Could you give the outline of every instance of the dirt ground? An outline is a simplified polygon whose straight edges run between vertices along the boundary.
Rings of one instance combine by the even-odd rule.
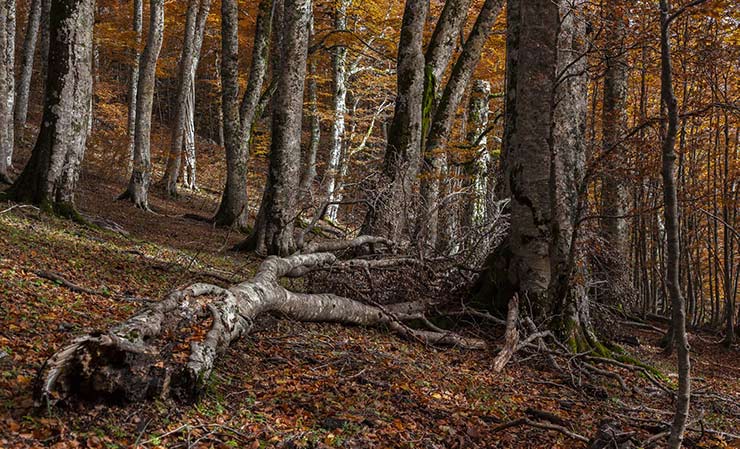
[[[552,371],[541,356],[513,360],[500,375],[491,371],[494,353],[431,348],[401,339],[380,329],[291,322],[275,317],[264,317],[255,333],[238,341],[220,360],[204,398],[195,406],[166,401],[108,406],[86,403],[63,409],[34,410],[32,396],[34,375],[47,357],[76,335],[108,326],[135,313],[147,299],[156,299],[173,288],[200,280],[223,285],[250,277],[260,259],[228,250],[244,236],[183,217],[186,212],[208,216],[215,208],[217,196],[210,190],[185,195],[177,201],[166,200],[155,190],[151,203],[156,213],[146,213],[114,198],[123,190],[124,180],[85,171],[78,200],[82,213],[117,223],[128,235],[85,227],[44,215],[34,209],[0,202],[0,448],[52,447],[57,448],[343,447],[356,448],[575,448],[587,445],[561,432],[525,425],[500,429],[501,425],[526,415],[531,408],[555,414],[570,432],[591,438],[602,420],[611,418],[641,441],[663,430],[671,417],[671,399],[640,373],[613,366],[601,366],[622,376],[629,390],[622,389],[615,378],[598,376],[579,387],[581,379],[563,380],[573,373]],[[691,334],[695,395],[687,447],[740,447],[740,442],[723,433],[740,434],[740,355],[737,349],[729,351],[716,344],[717,336]],[[663,356],[657,346],[659,333],[615,327],[614,331],[636,334],[642,343],[631,355],[659,369],[669,387],[675,383],[674,358]],[[54,272],[97,293],[79,293],[39,275],[39,271]]]

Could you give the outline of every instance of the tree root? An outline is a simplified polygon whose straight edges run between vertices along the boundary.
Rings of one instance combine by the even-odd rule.
[[[279,282],[282,277],[299,272],[306,272],[335,263],[336,257],[328,252],[266,259],[253,279],[227,289],[208,284],[195,284],[168,294],[162,301],[152,304],[136,315],[106,332],[94,333],[78,337],[47,360],[37,376],[36,395],[38,403],[51,405],[74,398],[100,399],[112,401],[137,401],[148,398],[169,397],[185,401],[195,401],[208,381],[218,356],[236,339],[250,331],[257,316],[269,312],[275,312],[297,320],[337,322],[365,326],[384,325],[403,336],[424,343],[474,349],[486,348],[485,342],[453,333],[413,329],[402,323],[423,317],[422,306],[416,303],[397,304],[389,306],[368,305],[348,298],[330,294],[302,294],[287,290]]]

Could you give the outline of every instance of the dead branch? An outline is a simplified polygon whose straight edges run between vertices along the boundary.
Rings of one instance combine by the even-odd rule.
[[[494,372],[498,373],[502,371],[504,367],[514,354],[518,347],[517,345],[519,341],[519,333],[517,328],[518,322],[518,297],[515,293],[511,298],[509,302],[507,319],[506,324],[505,339],[505,343],[501,351],[497,356],[493,365]]]

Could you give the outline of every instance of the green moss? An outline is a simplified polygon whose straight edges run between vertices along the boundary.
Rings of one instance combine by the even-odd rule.
[[[434,103],[434,99],[436,88],[436,81],[434,77],[432,65],[425,65],[425,71],[424,90],[422,100],[422,135],[423,137],[427,136],[431,125],[432,115],[432,111]]]

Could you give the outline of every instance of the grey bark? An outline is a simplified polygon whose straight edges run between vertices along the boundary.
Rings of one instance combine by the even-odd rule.
[[[230,0],[222,3],[222,65],[221,69],[222,87],[222,101],[224,140],[227,163],[227,176],[226,183],[219,207],[213,220],[219,225],[232,226],[246,230],[248,226],[248,211],[247,176],[252,130],[259,113],[259,102],[267,72],[268,56],[270,48],[270,38],[275,6],[274,0],[261,0],[257,19],[249,78],[246,90],[240,106],[238,100],[238,14],[236,1]]]
[[[195,75],[197,70],[201,48],[211,1],[207,0],[189,0],[186,16],[184,43],[180,60],[180,70],[178,80],[178,88],[175,106],[175,120],[172,132],[172,140],[164,176],[162,180],[167,192],[171,196],[177,196],[177,183],[180,173],[183,144],[188,131],[187,139],[192,137],[194,132],[192,119]],[[191,142],[190,151],[194,151],[194,142]],[[190,168],[194,169],[194,165]]]
[[[432,35],[425,54],[425,62],[431,69],[431,73],[434,86],[439,86],[443,76],[448,67],[454,53],[463,24],[467,16],[471,1],[469,0],[448,0],[445,3]],[[436,92],[436,88],[431,90]]]
[[[628,200],[623,171],[626,163],[625,146],[621,143],[627,131],[627,84],[629,71],[625,42],[627,30],[627,3],[623,0],[608,0],[605,5],[607,22],[611,31],[606,33],[604,94],[602,116],[603,138],[603,150],[611,155],[608,159],[610,163],[603,177],[602,202],[602,229],[604,237],[614,252],[612,261],[624,261],[628,256],[628,231],[627,220],[623,218],[627,210]],[[625,266],[612,266],[610,271],[615,275],[628,272]]]
[[[281,64],[272,105],[272,136],[267,184],[258,216],[258,220],[253,233],[249,240],[258,252],[277,255],[286,255],[294,252],[295,244],[293,232],[297,216],[296,205],[298,197],[301,163],[301,139],[303,100],[307,66],[309,23],[311,16],[311,0],[284,0],[284,20],[281,43],[282,49],[280,58]]]
[[[306,294],[289,291],[280,284],[282,277],[296,277],[310,271],[335,264],[337,257],[327,252],[266,259],[253,279],[227,289],[207,284],[196,284],[176,291],[105,333],[78,337],[47,360],[39,373],[36,394],[37,401],[48,405],[81,397],[88,397],[134,402],[149,398],[173,398],[189,401],[196,400],[207,384],[218,357],[234,340],[250,332],[257,317],[265,313],[274,312],[296,320],[337,322],[365,326],[384,325],[406,337],[426,343],[476,349],[485,349],[485,342],[464,338],[456,334],[416,330],[402,325],[401,321],[422,318],[424,310],[420,303],[403,303],[380,307],[368,305],[351,299],[330,294]],[[157,346],[167,343],[165,330],[179,325],[198,326],[209,316],[213,323],[204,340],[192,343],[187,362],[181,363],[161,357]]]
[[[15,138],[14,135],[14,127],[13,114],[15,98],[15,48],[16,26],[16,4],[15,0],[1,0],[6,2],[5,9],[5,50],[3,54],[4,62],[3,66],[6,71],[5,78],[7,93],[7,97],[0,100],[7,103],[3,108],[9,118],[2,120],[5,128],[4,133],[6,141],[5,163],[7,167],[12,166],[12,162]]]
[[[467,132],[466,141],[469,145],[470,159],[466,166],[465,178],[469,194],[464,202],[463,227],[469,229],[482,226],[486,218],[486,211],[488,190],[488,182],[493,182],[493,177],[488,173],[490,156],[487,145],[487,138],[484,133],[488,125],[489,103],[491,88],[489,81],[477,80],[472,85],[469,102],[467,118],[468,122],[466,128]],[[474,242],[465,242],[469,244]]]
[[[377,183],[376,195],[367,212],[363,226],[363,233],[377,235],[398,241],[410,217],[412,192],[418,171],[422,130],[422,105],[424,82],[424,57],[422,51],[423,31],[429,6],[427,0],[406,0],[398,48],[397,67],[397,94],[394,113],[389,132],[382,172]]]
[[[192,191],[197,190],[196,177],[196,153],[195,130],[194,116],[195,112],[195,81],[191,79],[191,86],[186,97],[185,110],[185,114],[186,118],[184,126],[184,151],[183,156],[184,160],[183,175],[183,185],[188,189]]]
[[[17,84],[14,116],[15,130],[16,135],[20,138],[24,132],[27,115],[28,105],[33,71],[34,59],[39,32],[42,10],[42,0],[32,0],[30,5],[23,46],[22,65],[19,79]]]
[[[8,156],[12,154],[12,147],[13,143],[8,133],[8,123],[12,121],[12,112],[9,108],[10,104],[6,101],[10,93],[10,83],[12,83],[12,78],[7,77],[10,73],[7,66],[8,60],[4,57],[7,48],[10,44],[7,31],[7,20],[8,12],[7,5],[4,1],[0,0],[0,100],[0,132],[0,183],[9,183],[11,182],[8,172]]]
[[[302,195],[310,196],[312,186],[317,174],[316,167],[316,160],[321,138],[321,125],[318,107],[318,102],[316,72],[317,69],[315,61],[311,60],[308,67],[309,73],[307,80],[308,103],[310,123],[310,138],[308,147],[304,153],[300,186],[300,191]]]
[[[164,0],[150,0],[150,22],[146,45],[140,59],[140,71],[137,89],[137,105],[134,136],[135,140],[132,172],[127,189],[119,199],[128,199],[138,207],[148,211],[148,192],[151,179],[151,151],[150,147],[152,116],[152,110],[156,80],[156,67],[163,40],[164,30]]]
[[[347,96],[347,50],[345,46],[340,45],[332,50],[332,92],[333,114],[331,141],[328,163],[325,176],[326,193],[330,202],[335,201],[337,196],[335,190],[337,190],[337,177],[339,173],[342,154],[345,149],[345,116],[347,112],[346,100]],[[334,24],[334,31],[341,32],[347,30],[347,10],[352,0],[338,0],[335,13]],[[326,210],[326,218],[331,221],[336,221],[339,205],[330,203]]]
[[[93,40],[94,0],[66,0],[53,2],[50,14],[50,46],[43,118],[40,132],[30,159],[13,185],[8,191],[8,195],[15,200],[39,205],[43,208],[68,217],[78,218],[74,208],[74,192],[85,150],[87,135],[86,131],[90,112],[90,99],[92,95],[92,77],[91,73]]]
[[[547,311],[547,293],[550,280],[550,262],[549,257],[551,213],[549,203],[550,132],[557,60],[557,31],[559,27],[558,3],[547,0],[508,0],[507,5],[508,16],[507,55],[507,80],[505,121],[504,180],[510,194],[511,231],[506,243],[511,253],[504,275],[505,281],[513,286],[536,307],[535,316]]]
[[[677,16],[671,10],[667,0],[660,0],[660,11],[661,33],[660,38],[661,60],[661,101],[665,109],[667,125],[662,146],[662,171],[664,211],[667,255],[666,260],[666,283],[671,302],[673,338],[676,344],[678,363],[678,387],[675,406],[676,407],[668,443],[669,448],[677,449],[681,447],[687,424],[691,390],[689,346],[686,331],[685,301],[681,293],[679,267],[680,259],[679,236],[679,210],[675,180],[674,166],[676,158],[675,147],[678,123],[678,104],[674,93],[671,61],[670,30],[671,23]]]
[[[594,341],[591,325],[585,281],[586,275],[577,245],[579,227],[582,211],[586,153],[586,128],[588,105],[588,79],[586,21],[583,15],[584,0],[561,0],[559,9],[560,23],[557,44],[556,84],[552,103],[553,107],[549,169],[549,188],[551,219],[550,269],[551,273],[549,306],[551,314],[556,317],[555,324],[551,326],[564,339],[582,346],[579,350]]]
[[[486,0],[465,43],[461,54],[453,67],[449,80],[436,107],[424,150],[425,160],[422,166],[422,197],[420,214],[422,229],[422,238],[428,247],[432,248],[436,247],[438,234],[440,185],[442,173],[446,164],[446,147],[459,105],[462,100],[464,92],[480,59],[483,47],[503,6],[503,0]]]
[[[133,166],[135,143],[136,117],[137,111],[137,91],[139,78],[140,62],[139,48],[141,43],[143,28],[143,0],[133,0],[132,23],[132,27],[135,35],[134,42],[134,47],[131,53],[131,66],[128,97],[129,102],[128,115],[127,133],[129,148],[129,164],[128,171],[131,172]],[[42,0],[46,2],[51,0]]]

